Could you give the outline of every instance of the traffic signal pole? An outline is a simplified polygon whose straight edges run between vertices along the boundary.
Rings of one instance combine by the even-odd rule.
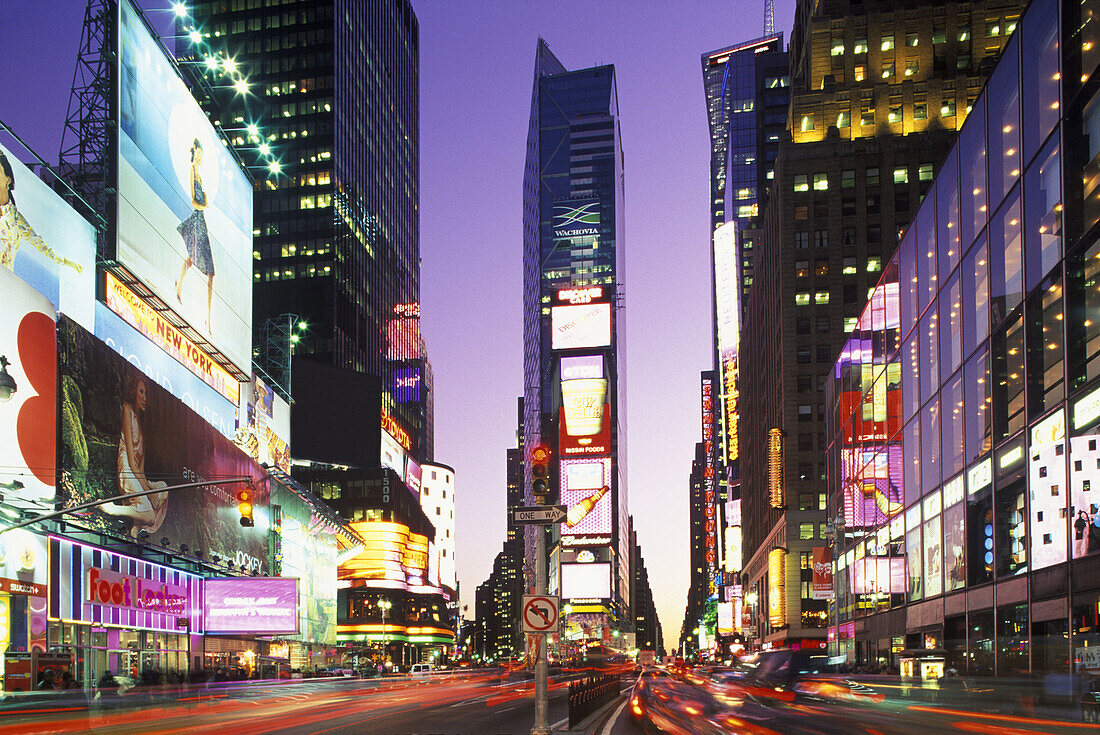
[[[548,668],[546,640],[548,633],[536,633],[535,670],[535,722],[530,735],[550,735],[548,720]],[[546,536],[545,529],[541,524],[535,527],[536,539],[536,595],[546,595],[548,590],[547,569]]]

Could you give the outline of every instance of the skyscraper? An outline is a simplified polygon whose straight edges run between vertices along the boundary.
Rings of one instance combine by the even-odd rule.
[[[631,588],[625,469],[625,383],[620,285],[624,273],[623,210],[623,167],[614,66],[567,71],[541,38],[537,45],[524,183],[524,448],[546,445],[553,451],[551,497],[570,507],[570,519],[550,534],[561,539],[561,595],[578,600],[567,636],[601,636],[610,641],[612,630],[628,629]],[[526,532],[527,558],[533,556],[535,531]],[[533,501],[527,469],[524,487],[528,502]]]
[[[190,4],[193,16],[208,45],[188,45],[180,52],[247,70],[247,92],[214,89],[213,115],[236,147],[268,147],[282,172],[256,189],[254,223],[254,321],[259,331],[266,321],[292,315],[293,329],[268,331],[270,339],[294,339],[293,352],[339,367],[373,375],[382,379],[384,408],[415,438],[430,421],[426,391],[420,389],[414,401],[398,398],[396,382],[418,376],[418,389],[426,386],[425,350],[420,336],[419,153],[419,25],[409,0],[354,2],[347,0],[243,3],[199,2]],[[259,367],[278,378],[285,365],[264,364],[262,343]],[[419,460],[432,459],[417,449]]]
[[[887,2],[812,2],[799,0],[790,50],[791,100],[787,135],[781,143],[772,190],[761,220],[761,238],[741,335],[741,461],[745,536],[743,582],[766,613],[755,621],[760,638],[777,646],[788,639],[826,639],[829,603],[811,590],[813,549],[827,546],[824,454],[825,379],[847,332],[854,328],[867,294],[909,223],[1019,16],[1021,3],[1001,0],[975,3],[931,2],[910,8]]]

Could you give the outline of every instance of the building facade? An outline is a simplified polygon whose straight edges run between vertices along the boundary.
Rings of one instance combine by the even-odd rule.
[[[1097,501],[1089,494],[1097,472],[1097,319],[1100,302],[1096,297],[1098,238],[1096,114],[1099,85],[1095,5],[1036,0],[1025,14],[886,270],[829,376],[829,505],[845,522],[834,563],[842,650],[854,661],[885,664],[902,648],[940,648],[958,670],[998,675],[1096,669],[1098,580]]]
[[[625,348],[621,285],[624,273],[623,208],[623,167],[614,66],[603,66],[568,72],[540,38],[537,48],[524,187],[524,448],[546,445],[551,451],[551,501],[569,505],[569,518],[557,528],[547,530],[551,549],[560,538],[560,595],[571,602],[572,618],[566,617],[566,639],[573,641],[595,637],[609,640],[610,633],[628,628],[630,622],[630,549],[627,530]],[[533,558],[535,527],[527,527],[527,559]],[[534,501],[525,482],[526,502]]]
[[[827,601],[812,593],[812,550],[825,544],[826,514],[824,390],[827,374],[844,338],[857,322],[862,304],[915,212],[1019,17],[1020,3],[996,1],[981,3],[927,3],[916,9],[896,2],[798,2],[790,50],[791,96],[787,135],[781,143],[772,190],[760,222],[761,236],[754,263],[755,278],[745,310],[741,341],[741,440],[742,499],[746,596],[760,601],[750,612],[757,642],[774,646],[804,639],[825,641]]]
[[[420,499],[422,508],[433,524],[435,531],[433,553],[437,555],[438,577],[441,585],[457,593],[457,582],[455,562],[455,473],[453,469],[445,465],[435,464],[422,464],[421,469],[422,474]]]

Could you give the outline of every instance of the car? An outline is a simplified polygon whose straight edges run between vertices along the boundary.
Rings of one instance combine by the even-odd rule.
[[[410,672],[412,677],[417,678],[427,676],[431,674],[433,670],[432,664],[422,663],[412,664]]]

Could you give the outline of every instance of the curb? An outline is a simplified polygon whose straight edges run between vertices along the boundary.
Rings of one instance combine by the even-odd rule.
[[[564,727],[552,730],[553,733],[583,733],[592,734],[598,731],[603,726],[626,695],[622,691],[618,696],[588,716],[573,728]]]

